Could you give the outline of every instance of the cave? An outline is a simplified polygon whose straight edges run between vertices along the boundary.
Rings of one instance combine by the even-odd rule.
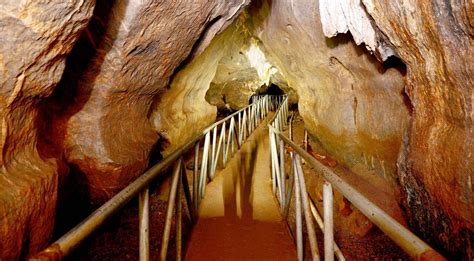
[[[7,1],[0,6],[1,139],[0,178],[0,260],[146,260],[150,259],[187,260],[229,259],[234,260],[367,260],[371,259],[474,260],[474,115],[473,10],[468,1],[286,0],[66,1]]]

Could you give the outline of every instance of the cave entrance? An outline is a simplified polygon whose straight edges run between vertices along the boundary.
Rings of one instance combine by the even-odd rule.
[[[270,86],[263,86],[253,95],[284,95],[285,93],[278,85],[271,83]],[[252,97],[250,97],[249,102],[249,104],[252,103]]]
[[[264,92],[260,94],[275,95],[282,95],[286,94],[284,92],[279,86],[272,83],[267,89],[265,92]]]

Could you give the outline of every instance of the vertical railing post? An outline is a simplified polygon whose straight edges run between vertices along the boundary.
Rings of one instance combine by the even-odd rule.
[[[275,132],[274,134],[270,136],[271,152],[272,157],[275,164],[275,175],[276,181],[277,197],[281,205],[282,199],[282,193],[281,186],[282,186],[280,170],[278,156],[277,147],[277,143],[275,137]]]
[[[285,205],[283,209],[283,216],[286,220],[287,219],[289,212],[291,202],[292,198],[293,191],[295,179],[294,167],[292,166],[296,163],[294,163],[294,159],[293,152],[290,152],[291,166],[289,176],[288,188],[285,200]]]
[[[230,148],[231,153],[230,155],[232,156],[234,152],[234,133],[233,133],[235,129],[235,121],[233,116],[230,120],[229,131],[229,136],[228,138],[231,149]]]
[[[299,155],[296,155],[297,173],[298,178],[300,187],[302,203],[305,217],[305,221],[309,240],[311,249],[312,255],[313,260],[320,260],[315,229],[310,211],[310,207],[309,203],[308,196],[306,189],[304,174],[302,169],[300,160]]]
[[[242,134],[241,128],[242,122],[241,116],[242,112],[239,112],[238,115],[238,140],[239,144],[242,144],[241,138]]]
[[[303,236],[302,225],[301,204],[301,197],[300,188],[299,177],[297,174],[296,160],[293,160],[294,164],[293,164],[295,179],[294,185],[295,197],[295,205],[296,233],[296,237],[297,253],[298,261],[303,261]]]
[[[223,155],[222,160],[223,168],[226,164],[227,160],[227,152],[226,135],[226,122],[223,122],[222,125],[222,130],[221,134],[223,135],[222,147]]]
[[[171,226],[173,217],[174,207],[175,207],[178,183],[181,171],[181,157],[175,165],[172,178],[172,182],[169,194],[167,210],[164,230],[162,236],[162,241],[160,254],[161,260],[166,260],[167,253],[169,241]]]
[[[149,261],[149,189],[148,187],[141,192],[140,191],[139,198],[139,261]]]
[[[200,199],[199,194],[199,172],[198,174],[199,168],[199,153],[200,143],[198,140],[195,144],[194,157],[194,161],[193,180],[193,199],[194,209],[195,213],[197,213]]]
[[[224,128],[221,127],[219,138],[218,142],[217,149],[213,166],[211,166],[212,176],[212,180],[214,178],[217,167],[218,161],[219,163],[220,155],[224,154],[221,151],[221,149],[223,146],[223,142],[225,134],[224,131],[225,131]]]
[[[280,187],[281,185],[281,192],[282,196],[280,206],[282,211],[284,207],[286,200],[285,198],[286,194],[286,188],[285,190],[286,182],[285,167],[284,158],[285,154],[284,153],[284,142],[282,141],[281,140],[279,148],[280,162],[280,168],[281,182]]]
[[[334,243],[333,224],[333,193],[331,184],[327,182],[324,182],[323,189],[323,197],[324,219],[324,241],[325,261],[334,261],[334,246],[333,241]]]
[[[289,129],[289,139],[293,141],[293,125],[292,125],[294,114],[292,114],[291,118],[290,116],[288,131]]]
[[[215,126],[212,131],[212,144],[211,157],[210,166],[211,164],[210,171],[210,178],[212,179],[214,175],[214,168],[213,168],[215,164],[216,158],[215,160],[216,150],[217,132],[217,127],[219,126]]]
[[[181,165],[182,173],[181,182],[185,197],[190,219],[191,219],[191,223],[195,223],[197,217],[194,210],[194,207],[190,191],[186,168],[184,164],[184,161],[182,161],[182,167]]]
[[[269,135],[270,149],[271,167],[271,171],[272,189],[274,196],[276,193],[276,170],[275,172],[276,165],[274,161],[273,152],[272,154],[273,146],[273,140],[272,136],[274,135],[273,133],[273,129],[271,128],[269,128]]]
[[[204,197],[206,182],[208,174],[208,164],[209,152],[210,138],[210,134],[208,131],[205,136],[205,140],[204,144],[202,160],[201,167],[200,182],[199,184],[200,198]]]

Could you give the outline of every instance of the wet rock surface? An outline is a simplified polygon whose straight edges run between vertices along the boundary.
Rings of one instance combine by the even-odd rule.
[[[474,151],[473,98],[473,56],[468,54],[472,48],[474,31],[472,25],[472,5],[461,1],[432,1],[428,3],[413,1],[393,1],[389,3],[384,1],[368,0],[362,2],[378,28],[382,31],[403,61],[407,64],[406,91],[413,107],[412,117],[405,138],[399,161],[399,177],[403,192],[403,202],[411,219],[411,224],[434,244],[441,246],[447,251],[460,257],[472,259],[474,252],[473,246],[474,216],[473,170],[474,162],[472,151]]]
[[[407,211],[410,223],[420,235],[445,253],[458,258],[472,256],[472,222],[473,218],[472,167],[473,136],[472,113],[472,57],[467,54],[472,43],[472,18],[468,14],[470,9],[466,3],[439,1],[425,3],[414,1],[368,1],[303,1],[299,2],[283,1],[264,1],[256,5],[252,16],[257,27],[257,33],[268,53],[269,60],[287,76],[291,87],[297,89],[299,97],[299,109],[309,131],[339,160],[350,166],[361,163],[374,168],[375,172],[402,188],[402,202]],[[377,47],[388,47],[401,59],[387,58]],[[355,37],[340,34],[332,38],[323,38],[348,31]],[[353,41],[365,44],[360,47],[354,46]],[[341,16],[332,16],[336,8]],[[380,64],[374,57],[385,62]],[[375,55],[366,52],[365,47]]]
[[[271,83],[273,79],[278,79],[279,83],[284,83],[285,80],[273,65],[269,63],[263,51],[260,41],[252,35],[253,27],[248,22],[250,18],[248,13],[243,13],[235,22],[219,35],[215,37],[202,54],[188,61],[175,76],[170,84],[170,88],[155,102],[151,118],[157,131],[164,140],[163,153],[167,154],[216,120],[216,108],[227,112],[240,109],[249,104],[250,97],[258,91]]]
[[[285,1],[262,1],[260,5],[253,5],[251,11],[256,35],[261,39],[269,60],[273,64],[285,75],[290,87],[296,90],[299,97],[298,108],[305,121],[306,127],[337,159],[350,165],[361,163],[373,165],[381,176],[397,184],[396,164],[403,133],[407,126],[409,115],[409,108],[405,105],[404,88],[404,79],[405,69],[403,63],[395,61],[382,64],[363,47],[355,45],[350,35],[341,35],[334,38],[325,38],[320,19],[318,1],[304,1],[297,3]]]

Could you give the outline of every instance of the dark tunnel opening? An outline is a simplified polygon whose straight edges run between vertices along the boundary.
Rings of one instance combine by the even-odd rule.
[[[278,85],[271,83],[269,87],[267,88],[265,92],[259,94],[276,95],[284,95],[285,93]]]

